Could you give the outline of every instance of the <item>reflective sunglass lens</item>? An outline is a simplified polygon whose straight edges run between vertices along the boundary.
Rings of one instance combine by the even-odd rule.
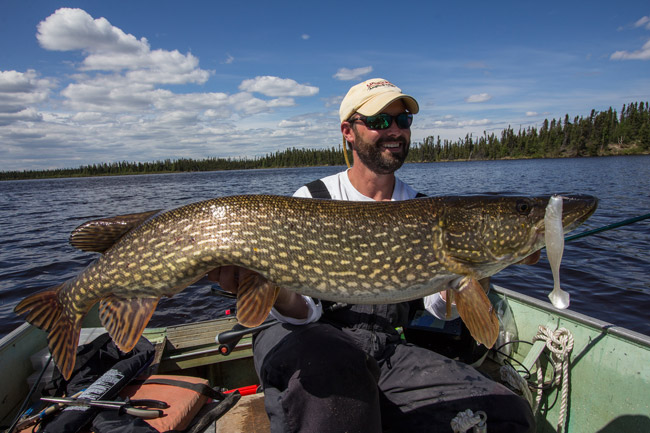
[[[373,116],[368,116],[365,120],[367,127],[371,129],[387,129],[390,125],[392,121],[392,117],[388,115],[384,114],[380,114]]]
[[[408,128],[411,126],[413,118],[411,114],[407,113],[401,113],[395,119],[397,124],[399,128],[404,129]]]

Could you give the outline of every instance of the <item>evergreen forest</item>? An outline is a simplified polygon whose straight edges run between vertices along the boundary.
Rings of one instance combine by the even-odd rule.
[[[637,102],[624,105],[619,113],[612,109],[599,112],[592,110],[588,117],[578,116],[570,118],[568,114],[562,119],[544,120],[539,128],[532,127],[516,130],[509,126],[498,134],[484,132],[482,136],[467,135],[463,138],[453,141],[431,136],[427,137],[421,142],[412,143],[407,162],[432,162],[462,160],[479,160],[537,158],[582,157],[639,154],[650,154],[650,108],[648,102]],[[205,171],[314,166],[346,165],[340,145],[324,149],[293,148],[254,158],[222,158],[212,157],[199,160],[186,158],[168,159],[152,162],[107,162],[72,168],[31,171],[0,171],[0,180],[10,180],[65,177]]]

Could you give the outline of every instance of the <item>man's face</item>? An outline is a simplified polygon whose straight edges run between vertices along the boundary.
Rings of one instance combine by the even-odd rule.
[[[356,121],[352,123],[352,132],[354,139],[351,144],[360,161],[372,171],[379,174],[388,174],[393,173],[402,166],[407,156],[410,144],[410,128],[400,129],[393,119],[389,128],[382,130],[369,130],[362,121]],[[395,116],[406,111],[403,102],[398,99],[381,112]]]

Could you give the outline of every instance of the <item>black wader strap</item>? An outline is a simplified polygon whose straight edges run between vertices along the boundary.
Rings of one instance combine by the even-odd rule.
[[[309,183],[305,185],[310,192],[312,198],[325,199],[331,199],[331,195],[327,188],[322,180],[318,179]],[[414,198],[419,198],[426,197],[426,195],[422,193],[418,192]]]
[[[318,179],[309,183],[305,185],[311,193],[312,198],[325,199],[331,199],[331,195],[327,188],[322,180]]]

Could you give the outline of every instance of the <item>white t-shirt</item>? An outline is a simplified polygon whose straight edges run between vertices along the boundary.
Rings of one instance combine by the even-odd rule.
[[[375,200],[362,194],[350,183],[347,170],[321,179],[328,190],[332,199],[336,200],[359,201],[372,201]],[[307,319],[296,319],[279,314],[274,307],[271,311],[271,315],[278,320],[285,323],[297,324],[304,324],[313,322],[318,320],[322,314],[322,308],[320,303],[315,303],[311,297],[302,295],[310,310]],[[446,303],[438,293],[424,297],[425,308],[432,314],[440,319],[445,320]],[[393,192],[391,200],[396,201],[401,200],[414,199],[418,193],[408,185],[396,178]],[[294,193],[294,197],[312,198],[311,194],[307,186],[303,186]],[[454,305],[451,320],[459,316]]]

